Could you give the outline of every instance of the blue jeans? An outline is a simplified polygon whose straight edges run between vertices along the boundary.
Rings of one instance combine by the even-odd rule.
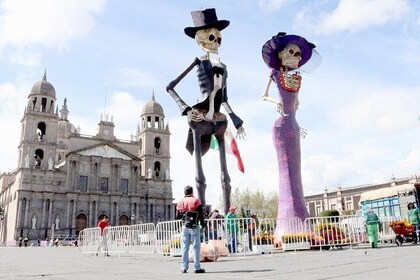
[[[237,251],[237,233],[235,232],[233,233],[228,233],[228,247],[229,253],[236,253]]]
[[[182,270],[188,270],[189,264],[189,253],[190,243],[192,243],[193,249],[194,270],[198,270],[201,269],[200,262],[200,244],[201,246],[200,239],[200,233],[198,228],[193,229],[187,228],[183,225],[181,241],[182,263]]]

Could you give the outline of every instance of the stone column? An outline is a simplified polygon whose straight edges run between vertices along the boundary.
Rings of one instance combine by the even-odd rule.
[[[115,224],[113,225],[117,226],[119,221],[119,203],[116,203],[116,211],[115,220]]]
[[[90,200],[89,203],[89,210],[88,223],[88,227],[92,227],[93,223],[93,201]]]
[[[45,198],[41,199],[43,200],[42,205],[42,212],[41,223],[40,228],[47,228],[49,227],[45,225],[46,215],[46,200]]]
[[[73,230],[76,226],[76,204],[77,202],[75,198],[73,201],[73,206],[72,221],[72,228]]]
[[[98,203],[99,202],[95,201],[95,205],[94,214],[95,212],[94,219],[94,227],[95,227],[97,226],[96,221],[97,223],[98,211]]]
[[[53,200],[50,200],[50,204],[48,218],[48,224],[47,228],[51,228],[53,222],[52,219],[53,202]]]
[[[28,198],[26,198],[25,208],[24,219],[24,228],[28,228],[26,229],[30,228],[28,227],[28,223],[29,207],[30,199]]]
[[[70,198],[67,202],[66,213],[66,228],[70,229],[71,226],[70,223],[71,205],[71,201]]]
[[[109,221],[110,219],[110,223],[113,225],[111,226],[115,226],[115,222],[113,221],[114,219],[114,203],[112,202],[112,198],[110,204],[111,213],[110,216],[111,214]]]
[[[23,206],[22,199],[19,199],[18,201],[17,218],[17,226],[18,228],[22,228],[23,227],[22,222],[23,221],[22,216],[22,208]]]

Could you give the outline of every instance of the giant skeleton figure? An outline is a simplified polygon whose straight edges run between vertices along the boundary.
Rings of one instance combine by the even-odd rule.
[[[230,206],[230,197],[231,193],[230,178],[227,170],[224,135],[227,128],[228,122],[225,115],[219,111],[222,104],[238,131],[237,137],[242,138],[246,135],[242,126],[243,122],[232,110],[228,102],[226,85],[227,71],[226,65],[220,62],[220,58],[213,60],[210,59],[210,53],[217,54],[222,40],[220,31],[226,28],[230,22],[226,20],[218,20],[215,9],[206,9],[202,11],[195,11],[191,12],[195,27],[188,27],[184,29],[185,34],[192,38],[194,37],[205,53],[201,58],[196,58],[191,65],[167,86],[167,91],[176,102],[181,110],[181,114],[188,116],[189,131],[186,148],[192,155],[195,151],[196,175],[196,185],[198,196],[204,207],[206,204],[205,194],[206,186],[206,179],[204,175],[202,164],[202,156],[208,151],[212,134],[216,137],[219,147],[221,174],[225,213],[227,213]],[[195,67],[198,67],[197,72],[199,86],[202,96],[202,100],[191,107],[186,104],[180,97],[174,89],[177,84]]]
[[[307,132],[300,128],[296,120],[296,113],[299,104],[298,97],[301,84],[301,77],[298,72],[290,73],[289,71],[298,70],[312,58],[318,58],[317,54],[315,50],[315,45],[309,42],[305,38],[295,35],[286,35],[286,33],[281,32],[268,41],[263,45],[262,52],[263,60],[271,70],[270,76],[265,90],[263,94],[263,100],[268,102],[275,103],[280,114],[278,118],[274,123],[272,133],[273,141],[277,154],[279,174],[279,195],[277,221],[276,236],[301,230],[296,228],[291,222],[293,218],[298,218],[303,221],[309,216],[305,203],[301,175],[301,162],[300,135],[305,136]],[[269,89],[272,82],[275,83],[279,94],[279,98],[273,98],[269,96]]]

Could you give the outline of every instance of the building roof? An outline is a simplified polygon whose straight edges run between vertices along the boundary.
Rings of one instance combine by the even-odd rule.
[[[154,93],[152,96],[152,100],[147,103],[144,107],[141,115],[159,115],[163,117],[164,117],[164,112],[162,107],[156,100],[155,102]]]
[[[394,186],[379,189],[370,191],[364,192],[361,194],[360,201],[366,201],[395,196],[399,194],[399,193],[412,191],[415,187],[414,184],[408,183],[410,184],[405,184]]]
[[[42,80],[36,82],[33,86],[31,92],[29,96],[30,97],[34,95],[42,95],[54,98],[56,98],[56,93],[54,88],[47,80],[46,76],[46,72],[45,72],[43,77]]]

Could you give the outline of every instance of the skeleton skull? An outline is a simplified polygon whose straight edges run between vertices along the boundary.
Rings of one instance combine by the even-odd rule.
[[[301,53],[300,49],[297,45],[293,44],[288,44],[284,49],[284,50],[278,53],[278,56],[282,65],[285,67],[289,68],[296,69],[299,67],[298,65],[301,59]]]
[[[218,54],[218,48],[220,47],[222,38],[219,30],[215,28],[208,28],[210,29],[206,29],[198,30],[195,35],[195,38],[197,42],[205,52],[213,53]]]

